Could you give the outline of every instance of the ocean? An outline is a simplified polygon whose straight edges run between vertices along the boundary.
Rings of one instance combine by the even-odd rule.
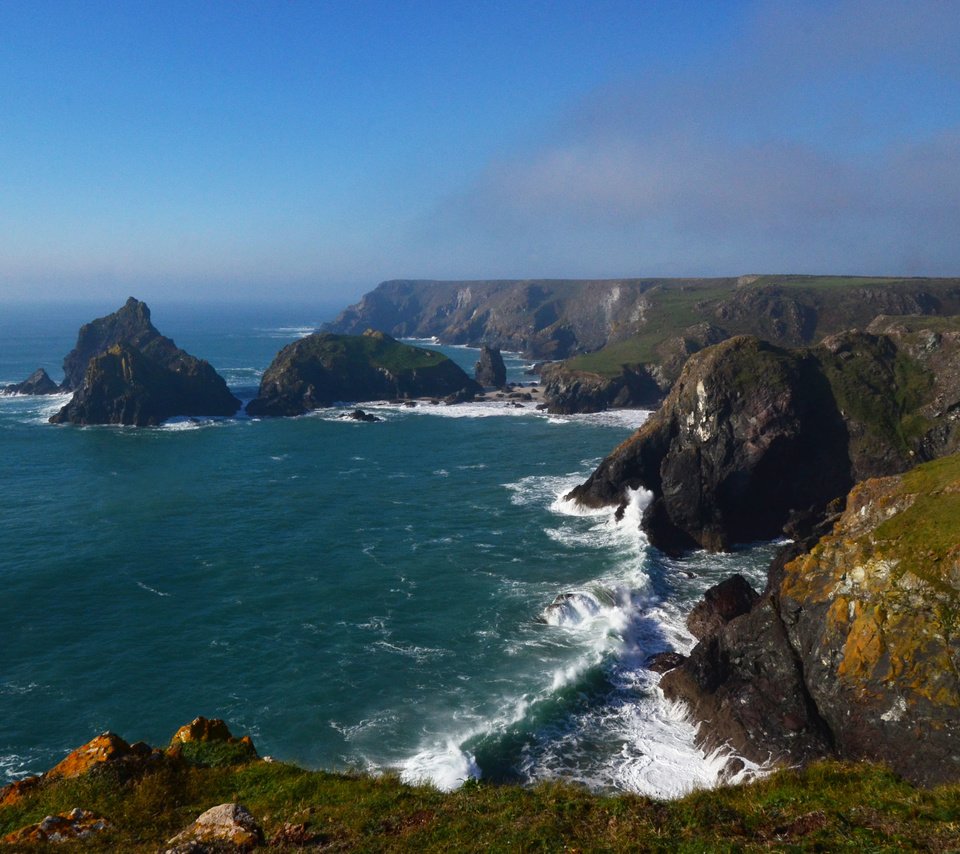
[[[716,783],[725,758],[700,753],[682,709],[665,701],[644,661],[655,651],[691,649],[684,615],[707,587],[739,570],[761,588],[773,547],[765,543],[724,556],[699,553],[675,562],[649,548],[638,526],[645,495],[637,493],[619,524],[610,511],[580,513],[561,497],[649,415],[641,410],[558,417],[497,401],[456,406],[363,406],[383,419],[379,424],[344,420],[338,407],[291,419],[177,419],[159,428],[73,427],[45,423],[66,397],[0,397],[0,783],[49,768],[70,750],[105,730],[160,745],[195,715],[224,718],[235,734],[251,733],[260,753],[313,768],[385,772],[452,790],[470,777],[526,783],[550,778],[580,782],[597,791],[628,791],[666,798]],[[254,397],[260,376],[278,350],[334,315],[333,306],[181,306],[152,304],[154,325],[191,353],[210,361],[244,402]],[[19,381],[41,365],[58,381],[80,325],[120,305],[0,306],[0,385]],[[472,372],[478,351],[429,343]],[[506,354],[510,380],[530,383],[519,354]]]

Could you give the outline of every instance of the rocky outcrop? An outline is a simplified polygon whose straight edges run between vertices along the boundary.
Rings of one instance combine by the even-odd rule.
[[[647,367],[623,365],[619,373],[611,377],[600,373],[570,369],[563,363],[555,363],[544,367],[541,374],[544,385],[544,398],[548,411],[555,414],[571,414],[597,412],[612,408],[649,408],[657,406],[663,400],[664,390]]]
[[[153,327],[147,305],[131,297],[118,312],[84,325],[79,332],[77,345],[65,359],[63,390],[76,390],[73,399],[50,419],[50,423],[156,425],[174,416],[230,416],[240,408],[240,401],[231,394],[224,381],[208,363],[185,352]]]
[[[692,356],[663,406],[628,440],[607,457],[587,481],[567,496],[587,506],[617,505],[626,499],[626,490],[642,486],[655,496],[644,512],[644,526],[654,544],[671,553],[696,546],[721,551],[734,543],[777,536],[791,509],[823,504],[850,487],[849,464],[845,457],[846,435],[827,384],[813,361],[749,337],[737,337]]]
[[[735,619],[701,640],[687,661],[663,676],[661,686],[669,698],[686,700],[700,723],[699,740],[707,748],[728,744],[755,761],[801,762],[824,755],[886,762],[898,773],[917,783],[934,784],[960,780],[960,642],[956,632],[956,616],[960,602],[960,454],[921,465],[906,474],[864,481],[851,490],[844,510],[830,531],[809,548],[797,547],[772,566],[767,590],[747,615]]]
[[[155,426],[174,416],[229,416],[235,414],[241,402],[230,393],[225,383],[208,363],[185,354],[173,368],[162,365],[131,345],[119,344],[90,360],[83,383],[68,403],[50,419],[50,423],[97,424],[115,424],[135,426]]]
[[[107,819],[89,810],[76,808],[69,811],[54,815],[49,815],[37,823],[26,826],[3,837],[0,841],[5,845],[28,845],[31,849],[35,844],[48,843],[55,844],[81,840],[87,840],[110,829],[112,825]]]
[[[933,340],[923,330],[877,335],[860,332],[841,333],[810,350],[789,351],[743,335],[692,355],[665,403],[636,433],[608,456],[588,480],[567,496],[587,506],[619,505],[629,490],[642,486],[655,496],[644,512],[644,526],[654,544],[671,553],[694,547],[723,550],[738,542],[775,537],[794,511],[821,512],[831,500],[845,494],[855,480],[903,471],[918,461],[960,450],[960,385],[954,384],[960,367],[960,330],[944,329]]]
[[[58,393],[61,389],[49,376],[43,368],[39,368],[26,379],[19,383],[7,385],[0,393],[11,395],[46,395]]]
[[[687,628],[695,638],[700,639],[715,634],[725,625],[737,617],[749,612],[758,598],[757,594],[742,575],[735,574],[707,590],[701,602],[696,605],[687,618]]]
[[[233,851],[247,851],[251,850],[264,842],[263,830],[249,811],[238,803],[224,803],[209,809],[200,815],[192,824],[168,841],[170,854],[177,854],[200,850]]]
[[[383,333],[368,330],[363,336],[354,336],[316,333],[289,344],[281,350],[263,376],[258,397],[247,406],[248,414],[256,416],[284,416],[297,415],[339,402],[353,402],[431,397],[439,398],[458,393],[466,399],[483,390],[451,360],[436,350],[413,347],[397,341]]]
[[[485,344],[481,348],[480,355],[475,367],[475,378],[477,383],[486,388],[503,388],[506,384],[506,368],[499,348],[489,346]]]

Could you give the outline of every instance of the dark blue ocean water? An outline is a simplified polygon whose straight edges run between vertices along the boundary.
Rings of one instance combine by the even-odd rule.
[[[64,398],[6,397],[0,405],[0,780],[46,769],[72,748],[108,728],[131,740],[165,743],[180,724],[199,714],[226,719],[236,733],[251,733],[261,753],[319,768],[397,769],[406,777],[450,788],[470,776],[527,781],[558,776],[595,787],[667,795],[714,782],[722,761],[698,752],[681,710],[666,704],[643,660],[654,651],[691,646],[682,617],[703,589],[734,570],[760,577],[770,548],[671,562],[649,550],[637,526],[642,495],[619,525],[608,512],[582,516],[558,499],[646,417],[641,411],[559,418],[493,403],[454,407],[374,407],[382,423],[344,422],[337,408],[294,419],[180,420],[157,429],[61,427],[45,423]],[[322,307],[192,307],[154,305],[153,322],[185,349],[212,362],[242,399],[254,396],[259,376],[280,347],[333,314]],[[80,324],[118,306],[0,307],[0,384],[19,380],[41,365],[57,379]],[[442,348],[471,371],[476,351]],[[509,359],[512,379],[527,381],[520,358]],[[563,593],[563,607],[548,608]]]

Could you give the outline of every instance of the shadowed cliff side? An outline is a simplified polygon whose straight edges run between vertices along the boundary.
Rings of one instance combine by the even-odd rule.
[[[642,486],[655,494],[642,522],[654,545],[672,553],[697,546],[720,551],[735,543],[777,536],[793,511],[819,514],[828,502],[845,494],[856,479],[904,471],[916,462],[960,450],[960,321],[943,319],[939,331],[914,327],[889,328],[881,335],[852,331],[828,337],[820,347],[792,352],[743,335],[692,355],[666,401],[638,432],[611,453],[585,483],[567,496],[591,508],[622,503],[628,490]]]

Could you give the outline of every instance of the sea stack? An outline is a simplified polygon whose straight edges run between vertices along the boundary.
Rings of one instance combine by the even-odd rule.
[[[185,352],[152,325],[148,305],[131,297],[118,311],[84,325],[80,330],[76,347],[65,357],[63,390],[75,390],[72,400],[50,419],[51,423],[98,424],[119,424],[137,426],[157,425],[174,416],[230,416],[240,408],[240,401],[230,393],[225,382],[208,363]]]
[[[52,380],[43,368],[39,368],[26,379],[20,383],[7,385],[3,390],[2,394],[41,395],[56,394],[61,388]]]
[[[476,382],[486,388],[503,388],[506,384],[506,368],[499,348],[494,347],[484,344],[481,348],[480,356],[475,366],[475,374]]]

